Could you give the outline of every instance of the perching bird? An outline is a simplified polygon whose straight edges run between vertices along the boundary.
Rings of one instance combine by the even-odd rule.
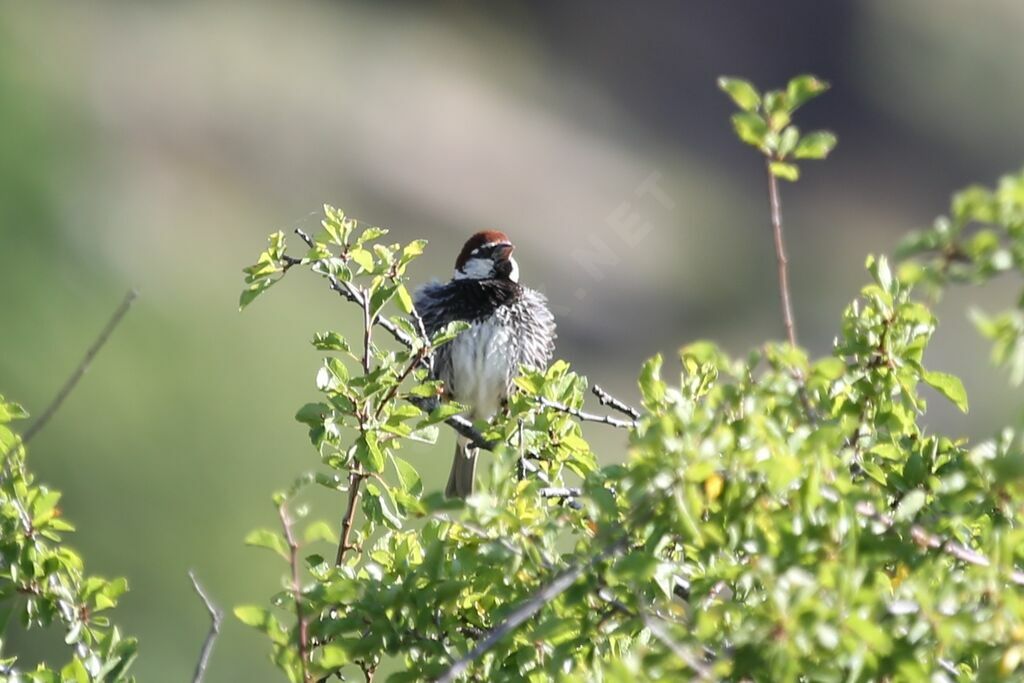
[[[415,308],[423,320],[427,334],[432,335],[452,321],[464,321],[472,325],[450,342],[440,347],[434,359],[434,376],[443,382],[448,395],[469,408],[468,419],[488,420],[503,406],[520,365],[544,370],[553,355],[556,323],[542,294],[519,284],[519,265],[511,255],[514,248],[504,232],[482,231],[470,237],[457,258],[452,279],[446,283],[434,282],[423,286],[415,292]],[[455,455],[446,491],[448,497],[466,498],[473,493],[477,455],[477,450],[461,435],[457,441]]]

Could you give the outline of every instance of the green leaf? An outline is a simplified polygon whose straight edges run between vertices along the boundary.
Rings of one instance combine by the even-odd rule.
[[[236,606],[233,611],[236,617],[244,624],[259,628],[263,628],[267,624],[270,614],[267,609],[253,605]]]
[[[760,104],[760,97],[757,91],[752,84],[745,80],[737,78],[723,76],[718,79],[718,87],[729,95],[740,108],[746,111],[755,111]]]
[[[341,644],[335,643],[329,643],[320,650],[321,654],[318,662],[319,666],[327,670],[334,670],[342,667],[350,662],[350,658],[347,650]]]
[[[925,505],[927,498],[925,491],[918,489],[913,489],[906,494],[900,501],[894,515],[894,520],[898,522],[903,522],[912,520],[915,516]]]
[[[895,282],[887,259],[884,255],[876,258],[872,255],[867,258],[866,263],[868,269],[876,283],[886,292],[891,294],[895,293],[894,286]]]
[[[321,541],[333,544],[338,543],[333,528],[325,521],[319,520],[310,524],[304,531],[303,538],[306,543]]]
[[[300,408],[294,417],[298,422],[312,426],[319,426],[323,424],[325,416],[331,414],[331,408],[327,405],[323,403],[307,403]]]
[[[61,669],[61,681],[64,683],[90,683],[91,678],[87,670],[81,660],[76,656],[66,665]]]
[[[964,413],[968,413],[968,398],[962,381],[957,377],[947,373],[925,370],[922,374],[922,380],[929,385],[941,393],[952,402]]]
[[[400,259],[400,264],[405,265],[423,253],[427,244],[427,240],[419,239],[411,242],[403,248]]]
[[[267,277],[259,280],[250,285],[241,294],[239,300],[239,311],[243,310],[259,296],[277,282],[278,278],[271,278]]]
[[[646,361],[642,367],[639,379],[639,388],[644,402],[648,407],[657,405],[664,399],[666,387],[660,376],[660,372],[663,361],[661,354],[658,354]]]
[[[325,219],[321,223],[332,243],[341,246],[346,245],[355,226],[355,221],[347,218],[343,211],[325,203],[324,208]]]
[[[765,142],[765,137],[768,132],[768,125],[762,117],[752,112],[740,112],[733,115],[731,119],[735,133],[742,141],[750,145],[760,148],[764,146]]]
[[[349,373],[347,368],[343,362],[335,357],[325,359],[324,364],[318,371],[315,380],[317,388],[322,391],[338,391],[344,388],[345,383],[349,378]]]
[[[370,303],[370,313],[374,316],[378,315],[382,308],[389,302],[401,285],[380,285],[373,290]]]
[[[801,75],[790,80],[787,86],[787,93],[790,105],[793,111],[807,102],[827,91],[830,87],[828,83],[812,75]]]
[[[771,173],[776,177],[792,182],[798,180],[799,176],[799,170],[797,166],[793,164],[784,162],[774,161],[769,164]]]
[[[449,403],[441,403],[435,408],[422,420],[418,426],[419,428],[439,423],[454,415],[461,413],[465,409],[457,403],[447,402]]]
[[[879,655],[888,654],[892,648],[892,642],[890,636],[881,626],[866,620],[858,616],[850,615],[845,622],[845,626],[851,630],[868,647],[870,651]]]
[[[464,321],[452,321],[443,328],[434,334],[431,340],[432,346],[435,349],[457,337],[462,332],[470,328],[469,322]]]
[[[771,131],[776,132],[780,132],[790,123],[792,110],[787,93],[780,91],[770,91],[764,95],[764,109],[768,114],[768,126]]]
[[[361,463],[370,471],[376,473],[383,472],[385,464],[385,457],[379,446],[378,438],[376,432],[368,431],[359,437],[357,444],[357,457]],[[365,446],[361,448],[358,446]]]
[[[778,158],[785,158],[796,148],[799,137],[799,129],[795,126],[788,126],[782,132],[779,138],[779,143],[777,147]]]
[[[266,548],[276,553],[283,559],[288,560],[289,556],[288,548],[286,542],[279,536],[269,529],[260,528],[252,531],[244,538],[244,543],[249,546]]]
[[[28,417],[28,413],[20,404],[13,402],[8,402],[4,401],[2,396],[0,396],[0,423],[4,423],[19,419],[23,419]]]
[[[373,241],[389,233],[388,230],[384,228],[376,227],[368,227],[360,234],[355,243],[355,244],[360,245]]]
[[[354,248],[349,253],[349,258],[359,265],[363,272],[373,272],[375,263],[371,252],[361,248]]]
[[[825,159],[831,151],[836,146],[837,139],[835,135],[828,131],[814,131],[803,136],[799,141],[794,150],[794,156],[799,159]]]
[[[440,431],[438,427],[434,425],[428,425],[424,426],[419,426],[406,437],[411,440],[432,445],[436,444]]]
[[[314,347],[320,350],[331,351],[350,352],[350,347],[346,339],[336,332],[326,332],[316,334],[313,339],[312,343]]]
[[[764,100],[764,109],[770,115],[786,114],[791,110],[789,97],[785,92],[778,90],[774,90],[765,93]]]
[[[423,488],[419,474],[411,464],[399,457],[392,455],[391,459],[397,473],[401,490],[417,495],[422,492]]]
[[[414,303],[412,297],[404,285],[399,285],[396,291],[396,295],[401,309],[406,315],[412,315],[414,308]]]

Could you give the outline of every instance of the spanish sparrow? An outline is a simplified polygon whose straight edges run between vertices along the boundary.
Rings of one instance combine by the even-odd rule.
[[[469,238],[457,258],[452,279],[446,283],[434,282],[423,286],[415,292],[415,308],[423,320],[427,333],[432,335],[452,321],[465,321],[471,326],[450,342],[439,348],[434,360],[434,376],[443,381],[447,394],[470,409],[466,417],[472,420],[489,420],[505,402],[520,365],[539,370],[546,367],[554,351],[555,321],[542,294],[519,284],[519,267],[512,255],[514,247],[503,232],[482,230]],[[477,453],[468,440],[460,436],[457,441],[455,455],[446,491],[448,497],[466,498],[473,493]]]

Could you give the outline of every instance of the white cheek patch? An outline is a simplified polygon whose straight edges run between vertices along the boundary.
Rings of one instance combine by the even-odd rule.
[[[453,274],[453,279],[485,279],[493,277],[493,263],[490,259],[478,258],[471,258],[463,265],[461,269],[456,269]]]
[[[518,283],[519,281],[519,269],[518,264],[514,257],[509,257],[509,261],[511,265],[511,270],[508,276],[508,279],[513,282]]]

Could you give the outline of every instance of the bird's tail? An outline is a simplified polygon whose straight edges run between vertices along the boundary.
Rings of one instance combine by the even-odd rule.
[[[478,449],[472,445],[468,440],[460,436],[457,440],[453,462],[445,493],[447,497],[464,499],[473,494]]]

